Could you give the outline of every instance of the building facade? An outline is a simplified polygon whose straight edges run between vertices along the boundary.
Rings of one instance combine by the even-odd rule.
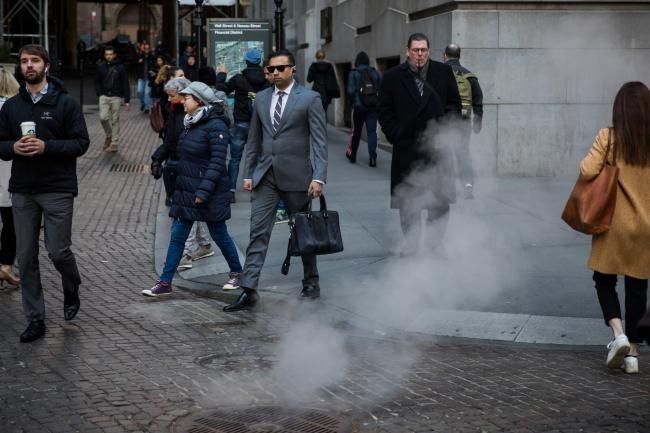
[[[569,1],[463,0],[285,0],[283,4],[286,47],[297,53],[298,75],[302,83],[317,48],[326,50],[328,60],[336,65],[339,81],[344,85],[357,52],[364,50],[375,65],[381,72],[405,60],[407,35],[422,31],[430,37],[432,59],[441,60],[443,48],[451,41],[462,46],[461,63],[478,75],[484,92],[485,110],[482,133],[472,136],[471,149],[478,172],[488,176],[575,176],[578,162],[589,148],[598,130],[611,122],[611,104],[620,84],[637,79],[650,84],[650,0],[635,1],[573,0]],[[342,97],[330,106],[329,119],[337,125],[349,124],[349,108]],[[250,13],[259,17],[272,17],[276,6],[272,0],[259,0],[250,7]]]

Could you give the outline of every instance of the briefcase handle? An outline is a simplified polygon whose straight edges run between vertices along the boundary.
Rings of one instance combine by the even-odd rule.
[[[321,194],[319,198],[320,202],[320,211],[324,218],[327,218],[328,214],[327,211],[327,207],[325,199],[324,194]],[[313,211],[312,210],[312,202],[314,198],[315,197],[308,196],[303,206],[302,211],[309,212]]]

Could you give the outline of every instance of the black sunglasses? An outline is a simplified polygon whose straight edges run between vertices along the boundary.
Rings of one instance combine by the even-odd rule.
[[[274,73],[276,69],[280,72],[284,72],[285,68],[289,67],[293,67],[296,65],[277,65],[275,66],[267,66],[266,69],[267,69],[269,73]]]

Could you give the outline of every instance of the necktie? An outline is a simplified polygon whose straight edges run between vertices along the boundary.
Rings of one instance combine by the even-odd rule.
[[[281,120],[282,106],[283,96],[287,94],[283,91],[279,91],[278,94],[278,99],[274,110],[274,114],[272,124],[273,129],[274,133],[276,133],[279,127],[280,121]]]
[[[418,76],[414,76],[415,82],[417,87],[421,97],[422,95],[423,97],[424,86],[424,82]]]

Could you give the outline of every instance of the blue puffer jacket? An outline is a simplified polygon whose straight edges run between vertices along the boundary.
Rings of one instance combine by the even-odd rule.
[[[231,215],[230,206],[229,178],[227,172],[226,158],[229,139],[228,118],[213,108],[195,124],[183,131],[180,135],[177,147],[178,163],[176,185],[169,216],[192,221],[219,222],[229,219]],[[203,203],[195,205],[195,197],[203,198]]]

